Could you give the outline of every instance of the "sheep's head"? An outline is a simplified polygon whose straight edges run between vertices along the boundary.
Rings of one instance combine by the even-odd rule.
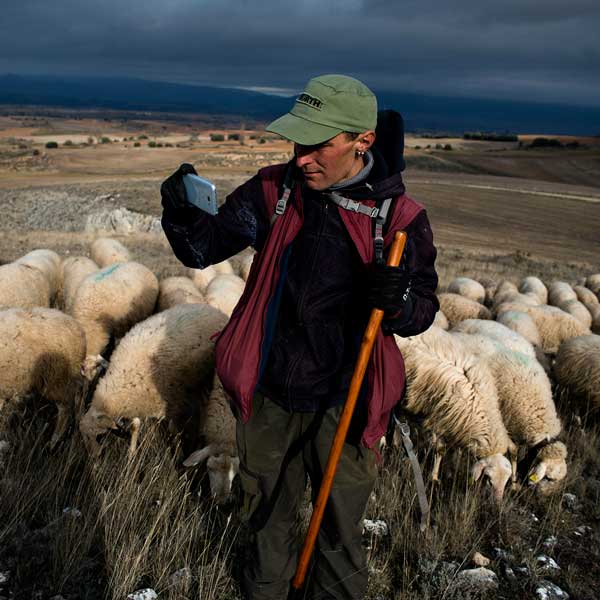
[[[231,453],[223,450],[214,445],[210,445],[192,453],[188,458],[184,460],[183,465],[187,467],[195,466],[206,460],[212,496],[218,504],[222,504],[228,499],[231,492],[232,484],[233,480],[239,471],[239,458]]]
[[[97,437],[108,430],[118,428],[113,419],[97,410],[93,405],[81,419],[79,423],[79,428],[83,438],[86,447],[91,457],[95,457],[99,456],[101,449],[100,445],[97,440]]]
[[[506,484],[511,477],[512,471],[510,461],[503,455],[499,454],[495,454],[477,461],[472,467],[471,474],[473,481],[478,481],[484,475],[486,476],[493,489],[494,498],[498,504],[501,502]]]
[[[87,381],[92,382],[99,376],[106,372],[109,362],[100,355],[87,355],[81,365],[81,374]]]
[[[543,494],[547,494],[551,493],[558,487],[558,483],[566,477],[567,471],[567,466],[566,462],[567,454],[567,450],[564,443],[556,441],[543,447],[538,454],[532,473],[529,476],[529,485],[536,486],[539,492]]]

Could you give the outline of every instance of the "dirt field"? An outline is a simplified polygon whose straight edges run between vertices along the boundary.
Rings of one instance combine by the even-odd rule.
[[[0,116],[0,197],[1,221],[0,262],[8,261],[35,247],[46,246],[65,252],[85,252],[93,233],[84,232],[88,215],[121,207],[148,215],[160,215],[160,182],[182,162],[192,162],[203,175],[215,180],[221,199],[261,166],[287,160],[292,151],[291,143],[266,137],[260,130],[235,131],[198,129],[189,124],[156,121],[124,120],[66,119],[28,116]],[[408,167],[405,173],[408,193],[427,207],[440,251],[440,260],[455,262],[457,255],[466,253],[470,260],[485,262],[515,257],[517,264],[554,263],[557,272],[576,275],[579,270],[598,269],[600,254],[600,149],[589,144],[595,139],[581,139],[581,149],[518,149],[516,142],[482,142],[449,138],[433,139],[406,137]],[[161,273],[177,272],[179,266],[158,235],[129,234],[128,241],[138,255]],[[435,149],[436,144],[451,144],[452,151]],[[210,134],[221,134],[225,141],[211,141]],[[48,141],[56,141],[59,147],[51,149],[44,147]],[[242,135],[243,141],[227,139],[230,134]]]

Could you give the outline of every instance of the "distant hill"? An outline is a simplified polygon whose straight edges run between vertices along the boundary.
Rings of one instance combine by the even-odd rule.
[[[208,87],[124,78],[95,78],[48,76],[24,76],[8,74],[0,77],[0,105],[44,106],[74,108],[147,111],[178,113],[200,113],[212,115],[238,116],[266,122],[286,112],[291,106],[293,99],[237,89]],[[381,108],[393,108],[403,113],[408,131],[440,131],[459,134],[465,131],[504,131],[524,133],[588,135],[600,135],[600,108],[469,98],[446,97],[396,93],[382,91],[377,93]]]

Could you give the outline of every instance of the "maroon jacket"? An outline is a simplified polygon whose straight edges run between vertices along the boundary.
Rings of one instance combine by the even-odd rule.
[[[227,325],[218,338],[216,346],[217,371],[224,387],[236,405],[242,420],[247,421],[251,413],[253,396],[259,380],[264,341],[269,319],[269,308],[274,300],[283,253],[299,232],[303,222],[302,203],[299,184],[295,189],[284,215],[277,219],[266,235],[264,242],[255,257],[244,292]],[[367,383],[366,392],[367,420],[361,442],[371,448],[386,431],[391,410],[401,398],[405,381],[404,363],[393,337],[378,331],[366,376]],[[364,265],[372,263],[374,252],[371,221],[368,217],[336,207]],[[395,200],[393,211],[389,216],[385,245],[389,247],[395,231],[407,228],[424,208],[404,194]],[[265,215],[273,214],[287,165],[276,165],[259,171],[265,205]],[[429,326],[437,309],[437,302],[428,300],[428,309],[421,318],[417,333]],[[431,246],[428,258],[432,262],[435,258],[435,249]],[[361,200],[367,204],[374,205],[373,200]],[[434,299],[435,280],[430,294]]]

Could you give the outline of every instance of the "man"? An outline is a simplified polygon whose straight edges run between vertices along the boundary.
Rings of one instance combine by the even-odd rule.
[[[311,80],[290,111],[266,128],[294,142],[294,158],[287,164],[264,168],[229,196],[215,217],[187,204],[181,176],[192,168],[186,164],[162,184],[163,227],[177,257],[188,267],[202,268],[223,260],[250,245],[257,250],[244,294],[216,345],[217,369],[238,420],[237,437],[244,502],[243,512],[252,533],[252,546],[241,584],[248,599],[286,599],[298,557],[297,515],[308,478],[315,499],[372,307],[384,309],[385,317],[375,345],[325,513],[307,586],[309,598],[362,599],[367,583],[366,561],[361,545],[361,519],[376,477],[376,457],[373,447],[385,431],[393,406],[400,400],[404,386],[404,366],[392,334],[416,335],[429,327],[439,306],[436,297],[435,247],[425,210],[405,195],[400,171],[404,168],[402,118],[391,110],[378,115],[375,95],[360,81],[341,75],[324,75]],[[383,263],[395,231],[404,229],[408,236],[404,262],[396,269]]]

